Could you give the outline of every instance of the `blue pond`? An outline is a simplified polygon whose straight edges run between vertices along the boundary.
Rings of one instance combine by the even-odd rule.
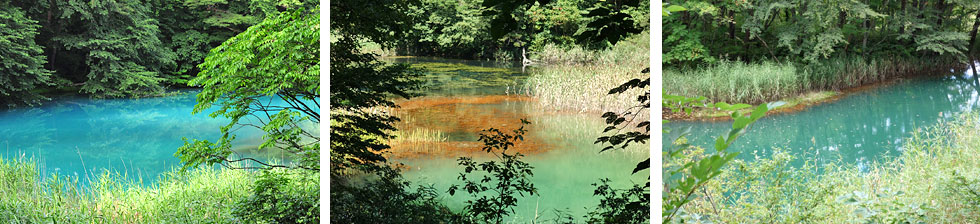
[[[197,114],[190,113],[196,103],[195,96],[199,90],[189,90],[173,96],[153,98],[131,99],[94,99],[70,96],[55,98],[41,106],[0,111],[0,156],[6,159],[22,157],[35,160],[45,174],[76,175],[97,174],[107,170],[125,175],[132,180],[142,180],[146,183],[152,183],[159,174],[180,167],[180,160],[173,155],[183,143],[182,138],[214,141],[220,137],[219,127],[226,125],[229,120],[221,117],[213,118],[208,116],[214,109]],[[265,159],[273,159],[277,157],[274,153],[251,153],[261,141],[261,132],[256,129],[241,128],[233,145],[244,156],[253,156]]]
[[[905,139],[912,137],[913,132],[933,126],[940,121],[953,119],[960,114],[972,111],[980,111],[980,78],[970,66],[964,65],[945,74],[933,74],[928,77],[901,80],[893,84],[851,94],[835,101],[811,107],[799,112],[767,116],[752,124],[745,134],[739,138],[730,150],[741,152],[739,159],[751,160],[768,157],[774,148],[797,155],[798,163],[809,161],[813,164],[822,164],[830,162],[841,162],[865,167],[872,162],[901,155]],[[670,143],[683,129],[692,128],[688,138],[691,144],[710,149],[715,138],[730,130],[732,122],[706,122],[674,121],[663,125],[675,132],[663,135],[663,147],[670,147]]]

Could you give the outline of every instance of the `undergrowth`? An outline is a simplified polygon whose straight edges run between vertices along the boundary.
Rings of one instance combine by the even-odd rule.
[[[778,151],[769,157],[750,162],[735,160],[730,166],[699,194],[703,195],[685,206],[679,221],[685,222],[714,223],[962,223],[980,220],[980,137],[980,120],[975,112],[960,116],[958,120],[942,123],[927,130],[915,132],[902,147],[902,155],[886,161],[873,163],[863,169],[856,166],[837,163],[817,166],[809,163],[801,166],[790,165],[796,158],[788,153]],[[698,150],[692,150],[691,158],[699,156]],[[669,167],[678,164],[664,164]]]
[[[257,173],[237,170],[200,168],[181,172],[176,169],[162,174],[157,182],[149,185],[141,185],[120,174],[106,171],[84,180],[78,177],[58,175],[43,175],[34,160],[24,158],[0,159],[0,219],[8,223],[239,223],[243,220],[233,212],[245,208],[244,200],[253,195],[253,188],[255,180],[261,179]],[[297,179],[296,175],[287,175],[282,178]]]

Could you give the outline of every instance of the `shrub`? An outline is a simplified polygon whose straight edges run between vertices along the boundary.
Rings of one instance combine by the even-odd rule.
[[[262,173],[255,182],[252,195],[239,202],[235,209],[234,214],[251,223],[319,223],[319,195],[318,172],[312,172],[301,170],[289,170],[283,171],[267,170]]]

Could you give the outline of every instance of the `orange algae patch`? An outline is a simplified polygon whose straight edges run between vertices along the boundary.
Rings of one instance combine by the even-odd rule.
[[[394,114],[403,119],[394,126],[404,132],[421,129],[444,134],[448,136],[445,141],[433,139],[411,139],[392,142],[389,158],[412,158],[437,156],[442,157],[477,156],[490,155],[482,150],[484,144],[477,139],[481,131],[490,128],[496,128],[507,134],[513,134],[512,130],[521,127],[520,119],[530,117],[529,110],[524,106],[534,98],[522,96],[494,95],[492,96],[455,97],[432,97],[418,98],[396,103],[401,107],[393,110]],[[535,133],[535,125],[531,124],[524,127],[528,132],[524,137],[523,141],[516,142],[507,152],[519,152],[526,155],[545,151],[555,148]]]

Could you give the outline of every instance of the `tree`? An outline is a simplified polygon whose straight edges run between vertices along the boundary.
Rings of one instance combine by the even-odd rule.
[[[260,22],[265,18],[275,16],[284,11],[301,7],[310,8],[314,7],[316,2],[309,0],[296,1],[288,0],[277,0],[273,1],[259,0],[235,0],[227,1],[193,0],[176,1],[166,0],[149,0],[155,12],[154,17],[160,22],[161,38],[165,45],[176,54],[176,66],[165,71],[168,83],[184,85],[199,72],[196,66],[201,63],[209,51],[231,37],[246,30],[247,28]]]
[[[392,137],[389,133],[395,130],[391,124],[399,119],[385,112],[384,108],[397,106],[390,99],[394,97],[412,97],[421,84],[417,78],[422,74],[405,64],[390,65],[377,60],[374,54],[360,52],[360,42],[373,42],[385,47],[392,47],[409,29],[414,19],[407,13],[412,5],[417,5],[418,1],[404,0],[368,1],[342,0],[330,2],[332,38],[331,36],[330,78],[331,125],[330,136],[331,184],[330,193],[332,221],[340,223],[432,223],[445,222],[460,223],[462,217],[455,214],[436,200],[437,192],[430,187],[420,186],[416,192],[407,191],[410,184],[402,179],[396,168],[390,167],[382,153],[390,147],[384,141]]]
[[[391,125],[399,119],[389,114],[372,108],[389,107],[396,107],[389,97],[412,97],[422,83],[416,78],[421,75],[419,71],[412,69],[406,64],[390,65],[376,60],[375,54],[359,52],[360,41],[370,41],[385,46],[391,46],[407,31],[412,18],[406,14],[411,1],[392,0],[383,2],[341,1],[331,1],[331,27],[337,40],[331,43],[331,80],[330,99],[332,107],[330,117],[331,121],[330,142],[331,175],[335,178],[337,183],[343,182],[343,173],[356,170],[373,172],[383,167],[386,160],[380,153],[389,148],[383,141],[392,137],[389,132],[396,130]]]
[[[205,165],[219,164],[229,169],[263,169],[262,175],[256,180],[252,195],[238,203],[235,214],[250,222],[289,223],[319,223],[319,159],[320,151],[319,134],[319,103],[320,93],[319,70],[319,7],[294,9],[265,19],[213,49],[199,66],[199,76],[189,81],[190,85],[203,87],[197,98],[193,113],[199,113],[214,106],[218,107],[210,116],[222,116],[232,120],[220,129],[222,135],[215,143],[205,140],[185,140],[185,144],[174,154],[184,162],[183,169]],[[273,148],[292,154],[297,160],[288,164],[275,164],[248,157],[240,158],[232,156],[232,141],[235,137],[234,133],[241,128],[255,128],[264,132],[262,145],[257,146],[259,150]]]
[[[219,164],[232,168],[255,168],[266,169],[275,167],[319,170],[319,137],[316,133],[319,123],[319,8],[293,10],[264,20],[214,49],[200,66],[201,72],[198,77],[190,81],[190,85],[204,87],[197,97],[194,113],[199,113],[217,104],[218,109],[209,115],[213,117],[223,116],[232,120],[221,128],[222,136],[214,143],[207,140],[192,140],[181,147],[175,155],[181,158],[186,168],[204,164],[208,165]],[[258,148],[277,148],[293,154],[299,159],[295,165],[284,165],[268,164],[252,158],[232,158],[231,141],[235,138],[234,131],[243,127],[256,128],[266,132],[263,136],[264,141]],[[234,163],[248,160],[260,164],[259,166],[240,167]],[[269,98],[279,99],[281,103],[273,101]]]
[[[118,97],[129,96],[136,97],[160,94],[164,89],[162,82],[164,79],[161,73],[166,67],[173,66],[173,53],[163,45],[159,38],[159,29],[157,21],[151,17],[149,7],[141,1],[135,0],[107,1],[92,1],[70,0],[66,2],[59,2],[54,5],[60,13],[59,20],[67,25],[60,27],[55,27],[53,41],[60,44],[59,48],[81,59],[85,66],[81,69],[59,69],[58,73],[64,75],[74,73],[83,73],[85,78],[80,91],[99,97]]]
[[[18,105],[36,105],[47,98],[34,91],[37,87],[45,86],[49,84],[51,72],[43,67],[46,62],[42,49],[34,40],[38,27],[37,22],[26,17],[24,13],[17,7],[10,5],[5,1],[0,1],[0,106],[12,107]]]

